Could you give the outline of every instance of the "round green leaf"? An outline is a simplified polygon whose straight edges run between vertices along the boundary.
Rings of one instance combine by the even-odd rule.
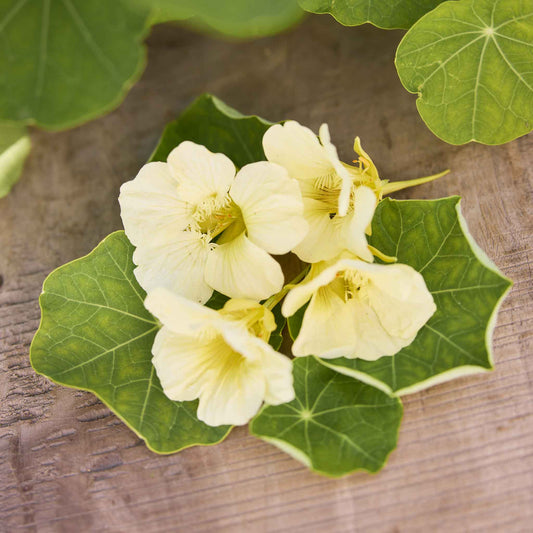
[[[382,468],[389,454],[396,446],[399,427],[402,416],[402,406],[398,399],[359,381],[331,370],[322,365],[313,357],[294,359],[293,373],[296,397],[292,402],[276,406],[265,406],[249,425],[251,433],[275,445],[318,473],[334,477],[345,475],[360,469],[375,473]]]
[[[401,81],[407,90],[418,94],[417,105],[420,115],[435,135],[452,144],[462,144],[473,141],[489,144],[502,144],[531,131],[533,124],[533,5],[530,0],[462,0],[444,3],[418,21],[403,38],[397,51],[396,65]]]
[[[118,105],[142,71],[145,63],[145,53],[142,42],[147,32],[148,12],[130,8],[127,0],[0,0],[0,35],[2,39],[0,50],[0,117],[7,120],[22,121],[53,129],[66,128],[88,120],[108,111]]]
[[[31,141],[24,126],[16,123],[0,123],[0,198],[6,196],[19,178],[25,161],[31,149]]]
[[[177,120],[168,124],[154,152],[151,157],[151,161],[166,161],[169,153],[181,142],[187,140],[202,144],[214,152],[225,153],[239,168],[249,163],[265,159],[262,143],[263,134],[272,124],[256,116],[245,116],[210,94],[204,94],[196,99],[180,116]]]
[[[327,366],[376,386],[388,392],[395,392],[400,395],[416,391],[459,376],[486,371],[493,368],[492,347],[492,334],[499,306],[511,284],[496,268],[472,239],[460,211],[458,196],[437,200],[413,200],[399,201],[386,199],[379,204],[373,220],[370,243],[385,254],[397,257],[399,263],[410,265],[422,274],[437,306],[437,310],[410,345],[391,357],[383,357],[375,361],[341,358],[320,360]],[[294,339],[298,335],[304,309],[289,319],[289,329]]]
[[[119,231],[110,235],[87,256],[65,265],[50,274],[44,284],[40,301],[42,316],[40,327],[31,345],[30,356],[32,365],[37,372],[60,384],[93,392],[145,441],[150,449],[159,453],[172,453],[189,446],[214,444],[223,440],[230,430],[229,426],[213,427],[207,426],[196,418],[197,402],[176,402],[169,400],[163,392],[151,361],[151,348],[159,325],[143,304],[145,294],[134,279],[132,258],[133,248],[123,232]]]
[[[370,23],[380,28],[387,29],[407,29],[422,16],[433,9],[445,0],[299,0],[300,6],[307,11],[320,14],[325,13],[331,14],[337,21],[346,26],[356,26],[366,23]]]

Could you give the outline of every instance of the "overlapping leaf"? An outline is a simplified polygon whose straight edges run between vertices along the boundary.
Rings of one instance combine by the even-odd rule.
[[[331,370],[322,365],[312,356],[294,360],[293,370],[296,399],[289,403],[277,406],[265,406],[249,425],[251,433],[277,446],[317,472],[335,477],[344,475],[359,469],[375,472],[382,468],[389,454],[396,446],[398,431],[402,415],[402,406],[398,399],[362,382]]]
[[[423,200],[398,201],[387,199],[379,204],[372,225],[371,244],[386,254],[398,257],[398,261],[411,266],[421,273],[436,302],[437,311],[419,333],[413,343],[391,357],[383,357],[373,362],[356,359],[339,358],[321,361],[330,367],[368,382],[385,390],[405,394],[459,376],[491,369],[493,364],[491,342],[497,310],[504,295],[510,286],[510,281],[503,277],[471,238],[459,208],[459,197],[453,197],[433,201]],[[301,312],[289,320],[293,337],[297,335],[302,316]]]
[[[445,2],[414,25],[401,42],[397,52],[396,63],[399,76],[406,89],[418,95],[417,106],[421,116],[431,130],[446,142],[458,144],[474,141],[489,144],[501,144],[527,133],[533,128],[533,8],[531,0],[461,0],[457,2]]]
[[[348,26],[356,26],[366,23],[370,23],[380,28],[387,29],[402,28],[407,29],[422,16],[433,9],[445,0],[299,0],[301,7],[306,10],[315,13],[329,13],[342,24]]]
[[[155,451],[167,454],[196,444],[213,444],[223,439],[230,430],[227,426],[215,428],[205,425],[196,418],[197,402],[176,402],[169,400],[163,392],[151,361],[151,347],[159,325],[143,304],[145,295],[133,276],[132,247],[122,231],[109,235],[90,255],[58,268],[45,281],[40,299],[42,314],[41,326],[32,343],[30,355],[32,364],[36,371],[61,384],[93,392],[107,405]]]
[[[165,161],[170,151],[182,141],[187,140],[202,144],[212,151],[223,153],[229,157],[239,168],[246,164],[265,159],[262,144],[262,137],[271,124],[256,116],[245,116],[210,94],[204,94],[195,100],[192,105],[183,112],[177,120],[167,125],[159,143],[151,158],[151,161]]]
[[[31,147],[31,143],[25,127],[16,123],[0,123],[0,199],[8,194],[11,188],[18,179],[21,173],[26,158],[29,153]]]

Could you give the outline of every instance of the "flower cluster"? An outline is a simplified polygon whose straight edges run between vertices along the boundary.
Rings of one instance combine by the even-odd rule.
[[[435,177],[390,184],[380,179],[376,168],[356,138],[354,148],[358,156],[354,166],[341,162],[324,123],[318,136],[293,120],[270,127],[262,138],[267,160],[249,164],[237,170],[229,157],[185,140],[169,154],[167,161],[145,164],[135,179],[122,185],[119,201],[126,234],[136,249],[133,257],[136,279],[148,294],[144,305],[163,324],[153,344],[153,362],[166,396],[179,401],[199,399],[198,418],[209,425],[244,424],[258,411],[263,401],[274,406],[294,399],[291,359],[275,351],[268,343],[276,324],[272,310],[285,296],[281,311],[288,318],[306,305],[301,329],[292,349],[294,356],[344,357],[374,360],[385,355],[392,355],[411,342],[437,308],[420,273],[382,254],[367,243],[375,207],[385,194]],[[311,266],[300,283],[284,285],[284,275],[278,262],[271,256],[292,252]],[[204,305],[216,291],[230,298],[222,309],[216,311]],[[392,264],[374,263],[374,256]]]

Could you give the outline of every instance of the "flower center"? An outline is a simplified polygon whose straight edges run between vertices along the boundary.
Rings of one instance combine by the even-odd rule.
[[[321,202],[327,210],[331,219],[335,216],[338,210],[339,194],[340,196],[342,180],[335,171],[333,171],[328,174],[316,178],[313,183],[313,193],[311,197]]]
[[[213,193],[196,205],[192,216],[197,225],[198,229],[204,234],[208,235],[212,239],[218,235],[233,223],[240,213],[239,210],[228,195],[222,197]]]
[[[364,288],[368,285],[369,281],[368,277],[363,275],[359,271],[355,270],[347,270],[340,274],[342,277],[344,284],[344,300],[347,301],[354,298],[360,298],[363,296],[363,292]]]

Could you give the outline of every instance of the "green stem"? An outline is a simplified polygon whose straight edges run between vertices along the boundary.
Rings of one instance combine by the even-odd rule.
[[[296,277],[287,284],[277,293],[273,295],[264,302],[263,306],[270,310],[272,310],[285,296],[288,292],[306,276],[309,270],[310,266],[308,264]]]

